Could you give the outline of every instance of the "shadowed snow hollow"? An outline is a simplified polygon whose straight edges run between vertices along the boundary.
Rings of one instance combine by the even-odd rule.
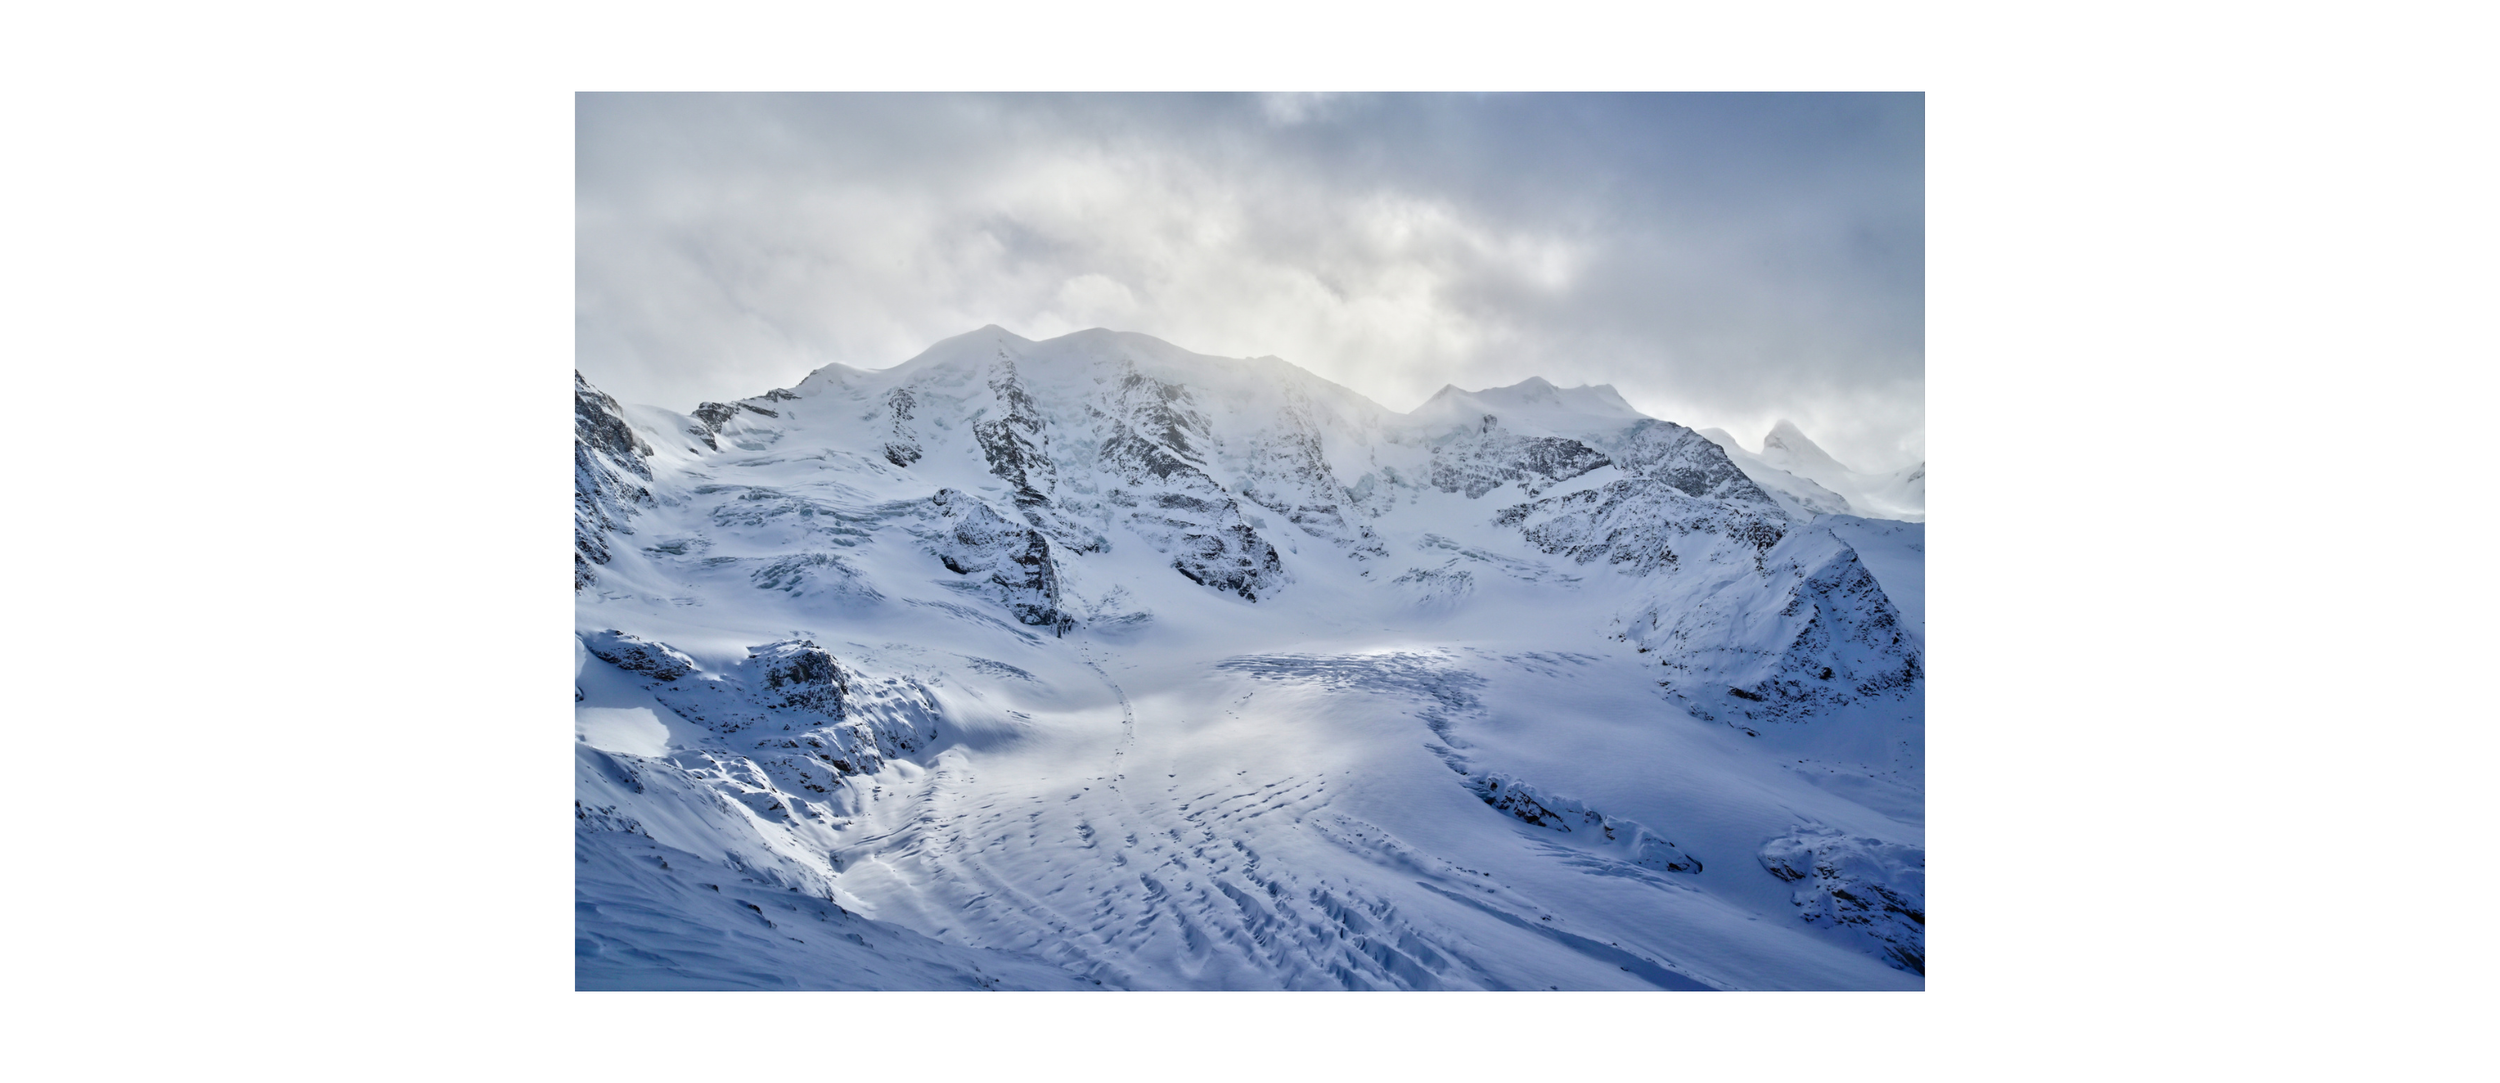
[[[1450,389],[1399,415],[1280,360],[1201,356],[1141,335],[1095,330],[1035,343],[990,326],[885,370],[826,366],[790,388],[681,413],[615,401],[577,382],[578,979],[585,988],[1919,988],[1923,964],[1923,535],[1917,523],[1839,516],[1868,508],[1682,426],[1639,415],[1608,387]]]

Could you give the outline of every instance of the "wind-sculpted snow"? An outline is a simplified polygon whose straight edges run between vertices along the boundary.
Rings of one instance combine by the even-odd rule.
[[[867,541],[878,522],[871,516],[850,514],[832,503],[763,486],[703,485],[690,490],[692,496],[721,498],[710,511],[713,522],[721,527],[746,528],[749,537],[766,537],[785,544],[828,544],[847,548]]]
[[[1863,837],[1851,837],[1829,827],[1803,827],[1766,843],[1758,856],[1763,868],[1780,881],[1796,885],[1792,900],[1806,924],[1854,935],[1871,950],[1901,969],[1924,974],[1924,852],[1920,848]]]
[[[1446,740],[1453,715],[1481,707],[1474,691],[1484,685],[1484,679],[1457,666],[1456,660],[1448,655],[1394,652],[1374,655],[1276,655],[1227,659],[1216,664],[1216,668],[1271,680],[1304,680],[1334,689],[1412,696],[1426,704],[1418,717]]]
[[[585,988],[1657,989],[1919,988],[1924,948],[1891,923],[1920,908],[1892,848],[1861,858],[1809,839],[1792,884],[1765,874],[1804,822],[1913,852],[1923,844],[1923,608],[1887,595],[1923,585],[1923,534],[1911,524],[1827,517],[1755,479],[1740,456],[1681,426],[1641,416],[1608,387],[1451,389],[1403,416],[1277,359],[1200,356],[1144,336],[1093,330],[1038,343],[985,327],[886,370],[828,365],[788,389],[677,414],[577,390],[577,981]]]
[[[586,990],[1090,990],[1102,987],[1037,959],[946,944],[898,926],[866,919],[826,899],[764,883],[733,866],[651,840],[637,823],[583,808],[576,836],[578,906],[574,917],[577,987]]]
[[[836,553],[811,551],[792,554],[767,560],[739,562],[737,558],[719,557],[706,561],[716,567],[734,563],[755,564],[747,579],[759,590],[777,591],[801,598],[842,598],[871,600],[881,596],[855,568]]]
[[[1477,590],[1473,571],[1457,567],[1459,559],[1453,558],[1439,567],[1429,568],[1417,567],[1407,569],[1392,580],[1393,584],[1408,591],[1418,607],[1443,610],[1454,609],[1474,595]]]
[[[1387,550],[1369,525],[1349,516],[1357,503],[1335,473],[1327,454],[1321,410],[1302,389],[1289,384],[1284,387],[1284,408],[1276,414],[1276,426],[1258,446],[1265,454],[1243,456],[1237,472],[1243,496],[1279,511],[1287,520],[1311,536],[1345,548],[1356,560],[1387,556]]]
[[[1528,825],[1574,838],[1574,849],[1643,868],[1666,872],[1699,873],[1703,864],[1640,823],[1600,811],[1579,800],[1548,793],[1506,771],[1474,766],[1482,752],[1454,732],[1459,717],[1485,710],[1478,693],[1488,683],[1458,658],[1443,654],[1389,653],[1339,656],[1281,655],[1227,659],[1218,668],[1274,681],[1308,681],[1339,692],[1364,692],[1410,698],[1421,706],[1416,715],[1441,742],[1435,749],[1457,774],[1465,788],[1492,809]]]
[[[1439,534],[1425,533],[1416,540],[1415,554],[1426,559],[1451,553],[1437,569],[1415,569],[1427,580],[1438,574],[1464,574],[1471,583],[1474,575],[1459,570],[1464,566],[1496,572],[1522,582],[1538,582],[1568,585],[1580,583],[1583,577],[1557,568],[1544,561],[1521,559],[1462,543]],[[1405,582],[1405,576],[1396,581]]]

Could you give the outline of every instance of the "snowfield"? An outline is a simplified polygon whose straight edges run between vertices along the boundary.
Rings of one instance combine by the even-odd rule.
[[[878,372],[828,365],[790,388],[684,413],[619,403],[577,378],[577,983],[583,989],[1915,989],[1923,987],[1923,487],[1833,472],[1800,432],[1775,459],[1636,412],[1608,387],[1449,389],[1402,415],[1277,359],[1198,356],[1147,336],[1096,330],[1035,343],[991,326]]]

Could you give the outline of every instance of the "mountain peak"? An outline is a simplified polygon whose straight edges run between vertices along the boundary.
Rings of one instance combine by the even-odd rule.
[[[1448,384],[1408,416],[1437,423],[1476,423],[1484,414],[1498,415],[1506,426],[1560,436],[1585,436],[1614,430],[1645,416],[1622,399],[1611,386],[1594,384],[1562,389],[1542,377],[1532,376],[1512,385],[1470,391]]]
[[[1846,471],[1846,467],[1839,463],[1792,422],[1783,418],[1776,421],[1762,441],[1764,458],[1779,463],[1794,463],[1811,467],[1828,467]]]
[[[1194,353],[1145,334],[1093,329],[1031,342],[991,324],[883,369],[820,368],[810,387],[677,412],[615,406],[577,381],[574,816],[577,988],[1475,988],[1922,988],[1923,910],[1924,529],[1837,517],[1856,503],[1773,494],[1687,428],[1637,414],[1611,389],[1532,378],[1480,392],[1445,386],[1418,420],[1282,362]],[[1104,935],[1070,934],[1051,894],[1082,899]],[[1591,869],[1628,889],[1590,892]]]
[[[1809,437],[1793,422],[1784,418],[1777,419],[1764,438],[1764,446],[1782,446],[1797,450],[1812,448],[1819,450]]]

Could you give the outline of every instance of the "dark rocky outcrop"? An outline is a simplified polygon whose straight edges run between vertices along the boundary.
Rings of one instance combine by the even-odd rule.
[[[1749,722],[1796,722],[1871,699],[1904,700],[1921,694],[1923,667],[1917,643],[1905,635],[1898,611],[1850,547],[1826,529],[1796,526],[1751,482],[1719,473],[1709,456],[1695,454],[1678,466],[1670,456],[1637,459],[1650,473],[1504,509],[1495,517],[1542,550],[1586,564],[1600,561],[1645,574],[1645,596],[1626,612],[1624,638],[1659,655],[1663,688],[1698,714],[1750,730]],[[1699,451],[1676,433],[1667,450]]]
[[[613,557],[609,542],[612,535],[633,533],[628,522],[636,509],[651,505],[651,447],[628,425],[616,400],[592,386],[576,372],[576,591],[597,582],[593,566],[607,564]]]
[[[988,384],[1002,410],[1001,416],[972,425],[974,436],[992,473],[1010,484],[1019,505],[1045,505],[1056,485],[1056,466],[1049,455],[1046,419],[1018,379],[1014,361],[1001,359]]]
[[[750,650],[747,664],[761,690],[758,700],[767,711],[806,712],[835,722],[845,718],[844,700],[849,690],[848,678],[833,656],[806,639],[763,645]]]
[[[691,658],[664,644],[648,642],[614,629],[585,633],[581,637],[585,647],[593,656],[627,671],[641,674],[655,681],[674,682],[694,672],[698,668]]]
[[[763,417],[779,419],[780,415],[777,411],[755,404],[750,400],[734,403],[703,402],[691,414],[698,424],[688,432],[714,451],[719,449],[718,437],[723,434],[725,427],[743,413],[752,413]],[[760,397],[770,399],[776,395],[786,398],[794,397],[785,392],[776,391]]]
[[[1042,532],[1004,518],[974,497],[948,488],[930,497],[929,506],[939,520],[928,544],[946,570],[966,578],[968,585],[1006,607],[1023,624],[1050,628],[1057,635],[1074,627],[1075,619],[1061,610],[1058,577],[1050,543]]]
[[[1203,450],[1214,442],[1207,419],[1195,409],[1185,388],[1131,374],[1124,378],[1112,406],[1119,412],[1100,417],[1111,433],[1095,451],[1098,465],[1124,485],[1104,495],[1130,527],[1172,558],[1172,569],[1194,582],[1253,601],[1283,584],[1283,561],[1275,546],[1250,525],[1238,501],[1203,469]]]
[[[1580,802],[1547,794],[1511,776],[1493,772],[1476,772],[1465,777],[1470,791],[1492,808],[1530,825],[1561,833],[1584,836],[1586,845],[1637,866],[1663,872],[1698,873],[1704,870],[1701,862],[1639,823],[1602,813]]]
[[[720,748],[672,754],[672,760],[718,782],[761,816],[785,818],[808,809],[804,794],[827,795],[846,776],[876,772],[888,761],[920,750],[935,738],[939,717],[936,701],[923,686],[904,678],[870,680],[809,639],[782,640],[749,648],[744,658],[722,670],[708,671],[677,649],[614,629],[582,634],[583,644],[594,656],[642,679],[643,686],[678,718],[736,742]]]
[[[1193,581],[1255,602],[1262,591],[1271,591],[1283,581],[1282,560],[1274,546],[1249,525],[1237,503],[1210,476],[1162,447],[1125,430],[1104,443],[1100,460],[1135,490],[1113,489],[1106,497],[1111,504],[1124,510],[1128,525],[1173,558],[1172,569]]]
[[[1473,500],[1503,485],[1519,481],[1532,491],[1610,465],[1608,456],[1575,439],[1521,436],[1504,429],[1496,416],[1486,415],[1477,425],[1438,442],[1433,447],[1429,484],[1445,492],[1461,492]]]
[[[1851,837],[1826,827],[1805,826],[1766,843],[1757,856],[1765,870],[1777,879],[1796,886],[1791,899],[1803,921],[1817,927],[1854,935],[1861,945],[1896,968],[1924,975],[1924,849],[1865,837]]]
[[[1756,510],[1768,518],[1781,515],[1777,503],[1732,462],[1721,447],[1688,428],[1665,421],[1644,418],[1610,443],[1609,457],[1626,475],[1656,479],[1687,495]]]
[[[907,468],[921,459],[924,453],[908,427],[917,404],[915,396],[909,387],[897,387],[887,395],[885,402],[891,418],[892,436],[883,446],[884,457],[893,465],[900,468]]]

